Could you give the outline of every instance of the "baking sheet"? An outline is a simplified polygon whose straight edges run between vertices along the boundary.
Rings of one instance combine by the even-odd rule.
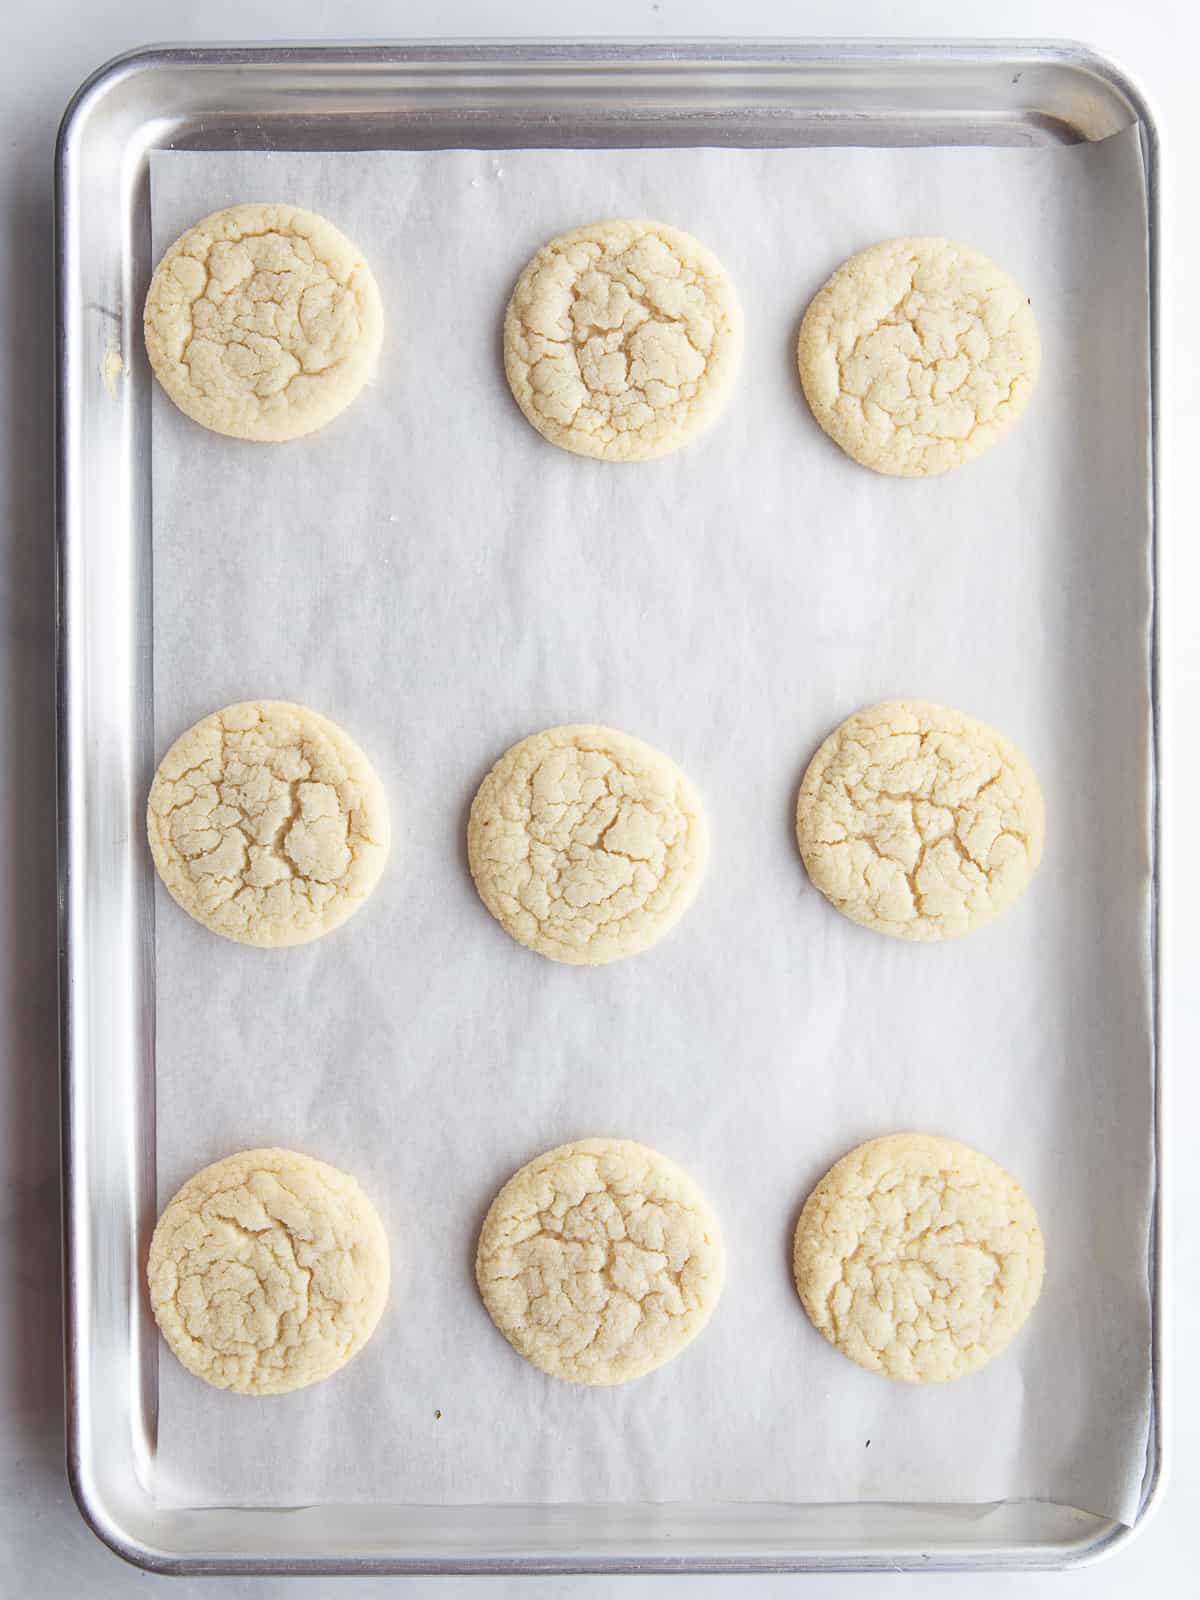
[[[918,1500],[1050,1499],[1128,1520],[1137,1507],[1150,1405],[1149,1223],[1153,1179],[1149,943],[1149,579],[1146,207],[1135,132],[1092,146],[1053,150],[563,151],[314,154],[154,153],[151,168],[155,255],[202,213],[242,199],[286,197],[328,214],[362,246],[379,278],[390,323],[379,380],[329,429],[284,448],[242,444],[202,432],[155,393],[153,422],[155,726],[159,751],[196,717],[237,698],[274,695],[312,703],[356,735],[389,786],[396,836],[391,867],[368,907],[338,933],[302,949],[259,953],[215,939],[157,896],[157,1138],[161,1201],[201,1163],[255,1143],[291,1144],[355,1172],[381,1209],[394,1245],[392,1302],[370,1347],[335,1380],[262,1402],[209,1390],[162,1354],[155,1490],[161,1503]],[[807,1325],[789,1278],[789,1236],[810,1184],[857,1140],[906,1126],[953,1134],[1017,1173],[1038,1205],[1049,1250],[1046,1290],[1023,1336],[981,1374],[942,1389],[893,1385],[844,1361]],[[472,1286],[474,1237],[492,1193],[517,1165],[557,1141],[605,1131],[648,1141],[688,1166],[722,1216],[731,1270],[710,1329],[668,1368],[624,1388],[588,1392],[541,1377],[494,1333]],[[790,829],[796,784],[819,739],[854,707],[897,693],[946,700],[993,723],[1023,745],[1040,773],[1049,809],[1047,855],[1027,897],[988,930],[941,947],[911,947],[867,933],[832,912],[806,882]],[[508,398],[499,357],[499,322],[515,275],[539,242],[587,218],[641,212],[687,227],[713,248],[737,282],[748,322],[743,371],[728,410],[702,442],[654,463],[619,467],[572,457],[541,442]],[[997,257],[1029,291],[1043,331],[1045,371],[1032,407],[1013,436],[966,469],[926,483],[881,478],[851,464],[814,427],[794,376],[793,337],[808,297],[847,253],[897,232],[948,232]],[[465,814],[480,777],[513,739],[568,719],[606,721],[655,743],[684,765],[705,798],[714,838],[703,894],[673,936],[651,952],[595,971],[547,963],[510,942],[476,900],[464,859]]]

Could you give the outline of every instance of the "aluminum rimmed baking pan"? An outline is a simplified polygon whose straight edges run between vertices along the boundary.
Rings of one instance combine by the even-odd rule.
[[[119,1553],[145,1567],[172,1572],[592,1572],[1063,1566],[1115,1549],[1128,1526],[1042,1499],[967,1506],[908,1503],[375,1504],[164,1508],[155,1497],[159,1349],[140,1279],[155,1208],[155,957],[152,871],[142,843],[142,805],[155,760],[150,447],[151,379],[139,344],[141,306],[151,267],[149,160],[153,151],[319,151],[711,146],[742,148],[926,145],[1052,147],[1138,130],[1147,193],[1151,396],[1155,379],[1158,157],[1152,120],[1134,87],[1082,47],[1038,44],[914,45],[885,41],[859,44],[504,45],[145,50],[104,67],[80,90],[61,127],[57,166],[60,914],[69,1459],[72,1487],[88,1523]],[[1161,1148],[1157,1148],[1151,1249],[1154,1405],[1138,1524],[1162,1481]],[[1156,1027],[1146,1091],[1161,1129]],[[1157,943],[1152,939],[1153,1015],[1159,1014]],[[1144,680],[1152,692],[1157,653],[1153,631]]]

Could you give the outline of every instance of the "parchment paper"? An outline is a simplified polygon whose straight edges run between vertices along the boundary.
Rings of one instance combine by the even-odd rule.
[[[395,854],[373,901],[338,933],[299,950],[255,952],[207,934],[159,892],[157,911],[158,1167],[162,1202],[203,1162],[268,1142],[312,1152],[356,1174],[381,1209],[395,1249],[392,1300],[372,1344],[335,1380],[281,1399],[222,1395],[160,1356],[157,1492],[174,1503],[1051,1499],[1130,1519],[1145,1462],[1149,1391],[1148,1226],[1153,1176],[1148,948],[1148,502],[1145,203],[1134,133],[1091,147],[1021,151],[915,150],[158,154],[152,160],[154,253],[207,211],[244,199],[288,198],[327,214],[358,242],[377,272],[390,322],[379,381],[323,433],[284,447],[214,437],[153,397],[155,720],[159,753],[191,721],[234,699],[271,695],[309,702],[353,732],[385,779],[395,811]],[[982,1373],[947,1387],[903,1387],[853,1367],[811,1330],[789,1279],[790,1234],[809,1186],[857,1140],[905,1127],[948,1133],[979,1147],[1018,1174],[1038,1206],[1049,1250],[1045,1293],[1020,1339]],[[517,1165],[556,1142],[599,1132],[637,1137],[684,1163],[720,1212],[731,1266],[711,1327],[668,1368],[626,1387],[591,1392],[547,1379],[515,1356],[487,1320],[472,1283],[476,1231],[493,1193]],[[948,701],[997,726],[1026,748],[1044,784],[1050,822],[1045,860],[1026,898],[986,931],[939,947],[911,947],[854,927],[808,885],[791,833],[795,788],[818,741],[856,706],[899,693]],[[499,360],[500,319],[518,270],[543,240],[584,220],[633,213],[665,218],[699,235],[736,279],[748,325],[742,375],[725,415],[700,442],[651,465],[593,463],[545,445],[510,401]],[[959,236],[1001,261],[1030,293],[1045,343],[1042,385],[1018,430],[974,465],[926,483],[879,477],[845,459],[807,414],[793,364],[794,335],[808,297],[849,252],[908,231]],[[715,844],[701,899],[657,949],[604,969],[573,969],[537,958],[506,937],[477,901],[464,860],[465,813],[486,768],[517,737],[565,720],[601,720],[645,738],[681,763],[705,797]]]

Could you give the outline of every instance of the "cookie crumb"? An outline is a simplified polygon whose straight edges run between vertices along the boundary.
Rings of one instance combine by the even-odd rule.
[[[110,347],[105,354],[101,370],[102,380],[110,398],[116,399],[118,394],[118,383],[124,372],[124,365],[120,349],[116,347]]]

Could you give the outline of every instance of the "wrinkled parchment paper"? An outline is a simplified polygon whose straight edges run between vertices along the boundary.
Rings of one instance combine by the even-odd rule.
[[[158,1170],[162,1202],[199,1165],[242,1147],[279,1142],[353,1171],[381,1209],[395,1252],[391,1303],[370,1347],[330,1383],[264,1401],[217,1393],[161,1354],[156,1489],[172,1503],[945,1500],[1043,1497],[1128,1519],[1137,1507],[1149,1413],[1148,1229],[1153,1178],[1148,940],[1148,501],[1145,202],[1134,133],[1091,147],[1028,150],[712,150],[154,155],[154,254],[207,211],[241,200],[286,198],[325,213],[359,243],[379,278],[389,322],[379,381],[321,434],[280,447],[207,434],[154,394],[154,709],[159,753],[197,717],[240,697],[307,701],[353,733],[385,779],[394,810],[395,853],[373,901],[338,933],[299,950],[246,950],[208,934],[157,894]],[[809,1186],[857,1140],[905,1127],[951,1133],[1017,1173],[1038,1206],[1048,1245],[1046,1290],[1024,1334],[981,1374],[947,1387],[903,1387],[855,1368],[811,1330],[789,1279],[790,1234]],[[684,1163],[719,1210],[728,1243],[729,1283],[713,1324],[680,1360],[629,1387],[591,1392],[542,1377],[492,1330],[472,1285],[474,1238],[492,1194],[514,1168],[555,1142],[599,1132],[637,1137]],[[989,929],[940,947],[911,947],[860,929],[832,911],[806,881],[791,832],[796,785],[818,741],[853,708],[894,694],[946,700],[994,724],[1026,748],[1042,779],[1049,814],[1047,855],[1027,897]],[[649,465],[588,462],[544,444],[508,397],[498,351],[501,316],[517,271],[545,238],[591,218],[643,213],[703,238],[731,272],[746,308],[745,361],[728,410],[702,441]],[[975,464],[929,482],[890,480],[852,464],[807,414],[792,359],[797,324],[810,295],[847,253],[909,231],[956,235],[1000,260],[1030,293],[1045,344],[1042,385],[1016,432]],[[465,863],[464,820],[478,780],[511,741],[570,719],[613,723],[673,755],[701,789],[713,829],[713,857],[702,896],[669,941],[613,967],[577,970],[537,958],[506,937],[476,899]]]

